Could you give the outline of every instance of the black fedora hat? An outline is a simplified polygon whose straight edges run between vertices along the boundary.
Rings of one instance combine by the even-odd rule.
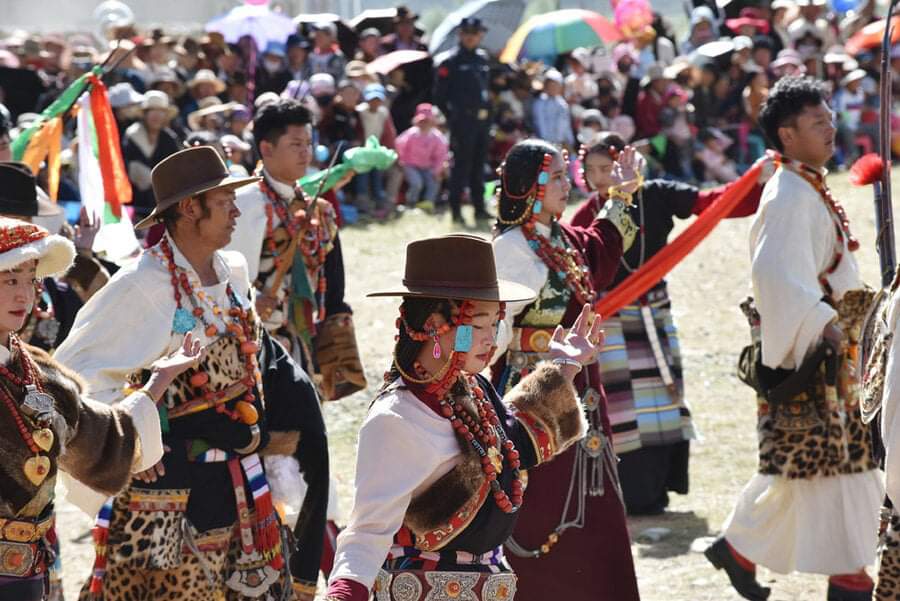
[[[480,237],[461,234],[452,234],[444,236],[419,240],[407,245],[405,272],[402,283],[391,290],[369,293],[369,297],[397,296],[482,301],[506,302],[527,301],[536,297],[537,293],[530,288],[517,283],[498,279],[492,245]]]
[[[19,162],[0,162],[0,214],[23,217],[46,216],[59,215],[63,211],[57,204],[53,203],[45,193],[37,188],[35,178],[30,169],[26,164]]]

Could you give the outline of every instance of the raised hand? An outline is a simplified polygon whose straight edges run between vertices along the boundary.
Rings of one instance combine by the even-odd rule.
[[[188,332],[185,336],[182,346],[174,352],[155,361],[151,366],[152,371],[171,378],[168,383],[178,375],[182,373],[191,367],[195,367],[204,356],[206,349],[200,343],[200,341],[195,339],[192,332]]]
[[[206,349],[189,331],[185,336],[182,346],[174,352],[155,361],[151,366],[151,374],[143,389],[158,404],[166,390],[176,377],[191,367],[196,367],[205,355]]]
[[[590,304],[585,304],[581,312],[570,329],[566,331],[561,326],[557,326],[550,343],[549,353],[552,360],[557,360],[575,362],[584,365],[592,363],[601,349],[603,340],[600,316],[593,313]]]
[[[83,205],[80,211],[79,220],[74,229],[73,243],[78,250],[84,252],[91,252],[95,238],[102,224],[99,215],[90,213]]]
[[[642,163],[643,159],[633,146],[628,145],[619,154],[612,170],[613,186],[622,192],[628,194],[632,194],[637,190],[640,185]]]

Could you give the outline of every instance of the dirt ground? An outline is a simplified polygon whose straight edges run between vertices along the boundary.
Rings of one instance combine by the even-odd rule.
[[[754,405],[753,393],[735,377],[736,356],[750,336],[738,305],[749,293],[749,267],[747,237],[751,219],[725,221],[668,277],[675,315],[681,338],[687,398],[692,407],[701,438],[692,445],[690,494],[674,497],[666,516],[630,520],[639,587],[643,601],[725,601],[739,598],[729,586],[724,572],[716,572],[700,553],[727,516],[738,493],[756,469]],[[342,512],[346,516],[351,508],[357,431],[373,394],[390,362],[397,302],[392,299],[365,299],[365,293],[401,279],[407,241],[451,231],[448,216],[435,217],[412,212],[388,224],[349,227],[342,234],[347,277],[347,300],[354,309],[356,326],[370,389],[324,408],[330,436],[332,471],[338,480]],[[874,247],[875,233],[871,190],[851,188],[843,174],[830,179],[835,196],[843,203],[862,248],[855,254],[868,284],[877,285],[878,263]],[[71,601],[89,572],[94,552],[88,533],[91,521],[76,509],[63,503],[59,508],[66,597]],[[762,569],[759,580],[773,589],[771,601],[805,601],[825,598],[825,577],[775,574]],[[641,533],[659,526],[671,532],[657,543],[646,542]]]

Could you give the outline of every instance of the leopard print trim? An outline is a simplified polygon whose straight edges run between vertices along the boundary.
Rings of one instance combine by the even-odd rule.
[[[882,522],[879,546],[879,562],[877,582],[874,595],[874,601],[895,601],[900,598],[900,516],[894,508],[882,507]]]
[[[848,292],[838,307],[839,320],[838,325],[847,333],[849,344],[840,358],[836,387],[826,386],[824,367],[819,370],[805,391],[783,406],[773,407],[763,398],[758,399],[759,408],[758,427],[759,473],[777,475],[793,479],[801,479],[863,472],[877,468],[873,453],[870,429],[862,421],[859,408],[859,385],[857,376],[855,350],[860,338],[862,322],[873,300],[874,291],[867,289]]]
[[[259,557],[245,555],[241,549],[240,537],[235,527],[228,526],[198,533],[184,515],[183,508],[176,503],[154,505],[157,509],[150,511],[130,509],[134,502],[153,497],[181,497],[184,491],[170,491],[165,495],[144,489],[129,489],[115,499],[110,528],[109,557],[101,597],[94,597],[90,591],[90,577],[79,595],[79,601],[94,601],[128,599],[151,599],[165,601],[189,599],[193,601],[244,601],[252,599],[280,599],[285,588],[291,586],[289,577],[273,570]]]

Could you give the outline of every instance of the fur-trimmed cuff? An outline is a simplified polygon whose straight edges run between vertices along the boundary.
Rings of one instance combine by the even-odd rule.
[[[533,372],[521,380],[504,398],[504,402],[513,407],[517,418],[523,425],[531,437],[539,463],[543,462],[566,449],[572,444],[584,436],[587,429],[586,419],[573,386],[562,374],[559,366],[546,362],[541,362]]]

